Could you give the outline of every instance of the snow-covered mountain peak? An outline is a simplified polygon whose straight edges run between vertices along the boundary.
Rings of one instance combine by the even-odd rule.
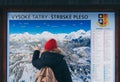
[[[90,38],[90,31],[87,31],[87,32],[83,30],[79,30],[75,32],[72,32],[64,37],[66,38],[66,39],[70,41],[71,40],[73,39],[77,39],[81,37],[84,38]]]
[[[45,31],[40,34],[42,35],[53,35],[53,34],[47,31]]]
[[[57,40],[61,41],[65,40],[65,39],[69,41],[73,39],[78,39],[79,37],[86,38],[90,38],[90,31],[87,31],[87,32],[83,30],[77,30],[79,31],[69,33],[69,34],[64,33],[54,34],[50,32],[46,31],[45,31],[41,33],[33,34],[29,34],[31,33],[26,32],[22,34],[11,34],[10,37],[10,41],[21,41],[21,39],[24,43],[26,41],[30,42],[34,41],[38,41],[42,39],[43,39],[47,40],[51,38],[55,38]]]

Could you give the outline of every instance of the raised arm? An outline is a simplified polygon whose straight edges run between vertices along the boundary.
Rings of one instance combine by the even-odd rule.
[[[32,62],[33,66],[37,68],[38,69],[42,68],[44,65],[42,61],[39,57],[40,51],[36,50],[35,50],[33,55]]]

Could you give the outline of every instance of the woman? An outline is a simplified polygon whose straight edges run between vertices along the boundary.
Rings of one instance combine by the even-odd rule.
[[[67,65],[65,60],[63,59],[64,57],[62,54],[61,56],[61,52],[58,48],[57,43],[55,39],[51,39],[47,41],[44,46],[44,51],[41,53],[41,57],[39,58],[40,51],[39,51],[38,47],[36,47],[34,52],[32,62],[33,66],[37,68],[37,69],[41,69],[41,68],[46,66],[51,67],[53,71],[58,82],[72,82],[71,75],[70,77],[70,72]]]

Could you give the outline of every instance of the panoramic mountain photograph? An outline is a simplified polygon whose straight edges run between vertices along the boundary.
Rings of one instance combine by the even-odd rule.
[[[36,74],[39,70],[32,66],[32,58],[34,50],[33,47],[36,46],[40,46],[42,50],[43,48],[44,50],[44,45],[46,41],[52,38],[56,39],[59,48],[61,49],[62,53],[65,57],[65,59],[69,68],[73,82],[91,82],[91,21],[89,20],[9,20],[8,27],[8,37],[7,35],[8,40],[7,44],[8,48],[7,61],[8,64],[7,69],[9,82],[35,82],[35,78]]]

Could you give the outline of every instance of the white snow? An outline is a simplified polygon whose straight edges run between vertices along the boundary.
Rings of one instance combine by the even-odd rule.
[[[47,31],[44,31],[44,32],[40,34],[39,33],[32,35],[34,34],[28,34],[30,33],[26,32],[22,34],[11,34],[10,37],[10,41],[19,41],[23,42],[27,41],[28,42],[36,41],[36,42],[41,40],[42,39],[46,39],[47,40],[51,38],[54,38],[59,41],[62,41],[66,38],[64,37],[67,36],[66,39],[70,40],[73,39],[79,38],[79,36],[81,36],[85,38],[90,38],[90,31],[85,32],[84,30],[77,30],[79,31],[69,33],[69,34],[64,33],[58,34],[53,34]]]

